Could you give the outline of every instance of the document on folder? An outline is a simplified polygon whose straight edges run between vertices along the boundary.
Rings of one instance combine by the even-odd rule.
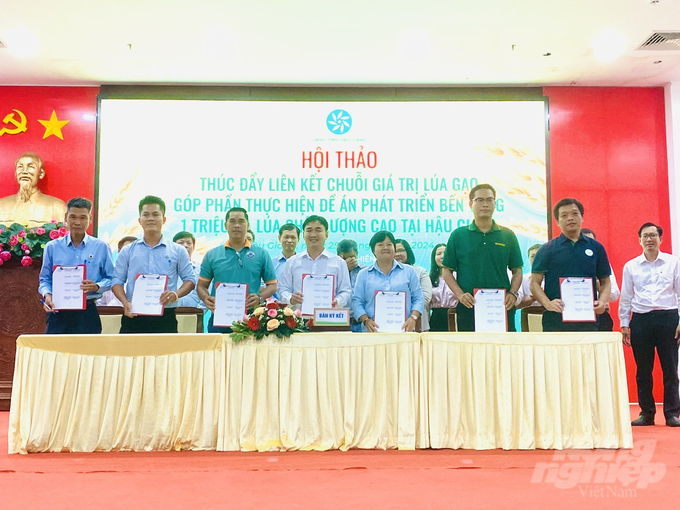
[[[594,304],[593,283],[592,278],[578,277],[568,277],[564,278],[560,278],[560,297],[565,306],[562,315],[563,322],[596,322],[596,315],[594,309]]]
[[[214,312],[213,325],[219,327],[231,327],[233,322],[242,320],[246,312],[246,302],[248,294],[248,284],[242,283],[229,283],[219,282],[215,288],[215,308]]]
[[[86,269],[85,265],[68,266],[60,265],[55,265],[53,269],[52,288],[52,299],[55,310],[84,310],[86,306],[86,294],[80,287],[86,275]]]
[[[507,332],[507,314],[505,306],[505,300],[506,294],[505,289],[474,289],[474,298],[475,302],[474,306],[475,332]]]
[[[374,320],[378,327],[378,332],[403,332],[402,327],[406,319],[406,305],[407,293],[404,291],[375,291],[375,305]]]
[[[138,315],[159,316],[163,315],[164,307],[160,302],[160,298],[167,288],[168,275],[150,274],[138,274],[136,278],[131,304],[131,312]]]
[[[301,292],[303,295],[303,302],[301,308],[302,315],[313,316],[315,308],[331,308],[334,299],[335,285],[335,275],[331,274],[303,274],[302,279]]]

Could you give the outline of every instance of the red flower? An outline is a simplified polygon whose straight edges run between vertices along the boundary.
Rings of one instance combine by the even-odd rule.
[[[0,252],[0,260],[5,261],[9,260],[11,257],[11,253],[8,251],[4,251]]]
[[[294,318],[292,317],[287,317],[285,320],[287,326],[292,329],[295,329],[296,325],[296,322]]]
[[[57,229],[54,229],[49,232],[49,237],[53,240],[59,238],[59,233]]]
[[[27,231],[23,230],[19,232],[18,236],[21,237],[26,237],[26,232]]]
[[[67,235],[69,231],[68,230],[68,229],[64,227],[60,227],[58,230],[59,236],[62,237]]]
[[[307,324],[309,328],[312,328],[314,325],[314,320],[310,318],[308,321],[308,324]]]
[[[43,227],[40,227],[36,228],[36,233],[39,235],[41,235],[45,233],[45,229]]]
[[[19,243],[18,236],[16,235],[11,235],[9,241],[10,246],[14,246],[18,244]]]
[[[0,266],[4,264],[4,260],[0,258]]]
[[[24,266],[28,266],[32,264],[33,263],[33,259],[29,256],[24,256],[21,260],[21,264]]]
[[[270,302],[266,303],[266,308],[269,309],[277,309],[278,307],[277,303],[273,302]]]
[[[21,248],[23,250],[29,250],[29,246],[25,243],[22,243]]]
[[[259,320],[258,318],[253,316],[248,321],[248,326],[251,330],[256,331],[259,329]]]

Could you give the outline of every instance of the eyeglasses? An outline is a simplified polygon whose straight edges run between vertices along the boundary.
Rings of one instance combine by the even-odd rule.
[[[655,239],[659,237],[658,233],[644,233],[646,234],[642,234],[641,237],[643,239]]]
[[[483,198],[480,197],[472,199],[473,202],[480,205],[484,203],[491,204],[495,203],[495,198],[491,197],[487,198]]]
[[[396,253],[406,253],[406,250],[402,248],[403,249],[396,249]]]

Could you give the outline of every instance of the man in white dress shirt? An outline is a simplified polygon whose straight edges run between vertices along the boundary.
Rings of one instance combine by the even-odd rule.
[[[638,391],[638,399],[641,410],[640,416],[632,422],[633,426],[654,425],[655,403],[652,391],[652,373],[656,348],[663,374],[664,394],[664,413],[667,426],[680,427],[680,397],[678,391],[678,344],[680,336],[678,305],[680,298],[680,270],[678,258],[660,251],[663,232],[662,228],[652,223],[645,223],[638,231],[644,252],[624,265],[619,312],[624,345],[632,347],[637,367],[636,379]]]
[[[317,215],[312,215],[305,219],[302,230],[304,240],[306,244],[306,250],[293,256],[286,261],[279,282],[279,294],[281,301],[299,307],[303,304],[304,297],[302,293],[302,278],[304,274],[331,274],[335,276],[335,297],[332,304],[335,307],[344,308],[348,306],[352,296],[349,273],[346,262],[340,257],[325,250],[325,245],[328,235],[328,223],[326,219]]]

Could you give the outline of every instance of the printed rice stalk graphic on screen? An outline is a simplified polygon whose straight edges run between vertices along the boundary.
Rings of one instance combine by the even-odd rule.
[[[137,220],[133,220],[126,225],[122,223],[118,225],[110,235],[110,237],[104,235],[101,239],[109,244],[112,251],[117,251],[118,247],[118,243],[123,237],[130,236],[139,237],[142,233],[142,228]]]
[[[128,196],[127,196],[139,174],[141,173],[141,169],[137,169],[132,176],[114,196],[112,200],[107,204],[106,208],[102,212],[100,220],[106,220],[114,216],[117,211],[123,203],[127,200]]]
[[[547,225],[538,222],[523,220],[521,222],[516,220],[511,222],[505,222],[502,224],[515,232],[515,234],[537,239],[547,239],[548,237]]]
[[[505,193],[531,205],[545,207],[547,201],[546,194],[545,163],[544,159],[529,149],[500,144],[480,147],[491,156],[510,158],[520,164],[495,181],[498,187],[503,189]]]

